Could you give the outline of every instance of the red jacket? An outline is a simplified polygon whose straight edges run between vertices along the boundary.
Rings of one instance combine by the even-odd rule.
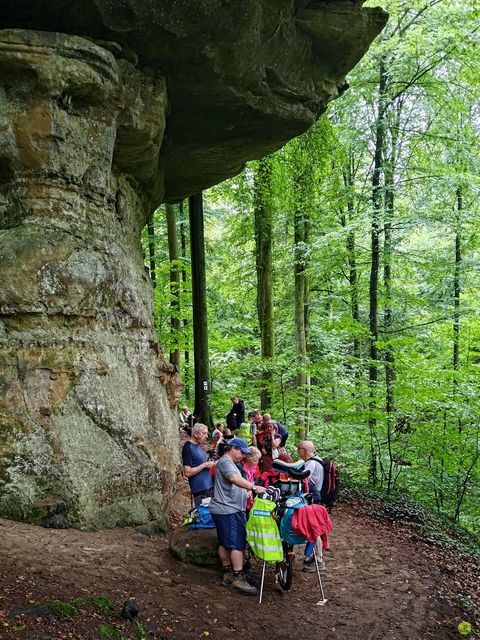
[[[296,509],[292,518],[292,530],[296,533],[303,535],[308,541],[313,542],[319,537],[322,537],[324,548],[328,548],[328,538],[326,534],[334,529],[327,510],[323,505],[313,504]]]

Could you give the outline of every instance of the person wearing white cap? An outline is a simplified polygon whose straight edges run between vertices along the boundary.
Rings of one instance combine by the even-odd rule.
[[[246,442],[238,438],[233,438],[228,442],[227,451],[217,462],[215,468],[214,495],[209,504],[209,508],[216,526],[219,544],[218,553],[222,566],[223,574],[222,585],[231,586],[243,593],[254,596],[257,592],[256,588],[248,583],[243,574],[244,552],[246,548],[245,512],[248,491],[260,492],[265,489],[256,485],[243,478],[236,464],[241,463],[245,455],[250,452]]]

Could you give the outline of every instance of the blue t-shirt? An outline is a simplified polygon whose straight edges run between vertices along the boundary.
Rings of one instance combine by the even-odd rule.
[[[182,460],[184,465],[192,467],[195,467],[207,461],[208,457],[202,446],[189,441],[184,444],[182,452]],[[205,468],[198,473],[188,478],[191,491],[195,495],[211,489],[213,484],[209,468]]]

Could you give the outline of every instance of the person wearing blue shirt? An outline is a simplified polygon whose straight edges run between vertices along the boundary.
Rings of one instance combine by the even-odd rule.
[[[203,445],[205,445],[208,439],[208,429],[206,425],[198,423],[193,426],[191,439],[185,443],[182,452],[183,470],[185,475],[188,480],[193,497],[195,505],[199,505],[204,498],[213,496],[213,482],[210,470],[215,463],[209,459]]]

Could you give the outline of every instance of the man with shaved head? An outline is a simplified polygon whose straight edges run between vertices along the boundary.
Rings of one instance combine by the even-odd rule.
[[[319,459],[315,457],[315,447],[313,442],[307,440],[299,443],[297,450],[298,456],[305,461],[305,468],[310,471],[310,475],[308,479],[309,489],[313,496],[313,504],[321,504],[321,492],[324,475],[324,471],[323,466]],[[315,571],[316,569],[314,562],[313,547],[313,543],[307,543],[305,549],[305,556],[303,566],[303,571]],[[325,569],[325,564],[322,554],[322,547],[320,538],[316,542],[317,548],[317,552],[320,557],[319,562],[319,569]]]
[[[305,461],[305,468],[310,471],[309,484],[313,484],[314,503],[320,503],[320,495],[323,482],[324,472],[323,466],[319,460],[315,458],[315,447],[313,442],[307,440],[299,443],[297,450],[299,457]]]
[[[315,455],[315,445],[309,440],[305,440],[298,445],[297,450],[299,458],[305,461],[305,468],[311,472],[308,478],[308,488],[313,496],[313,504],[321,504],[321,498],[323,479],[323,466],[319,459]],[[313,543],[308,542],[305,546],[305,557],[303,563],[303,571],[316,571],[313,553]],[[318,558],[319,569],[325,569],[325,563],[322,553],[322,542],[319,537],[316,543]]]

